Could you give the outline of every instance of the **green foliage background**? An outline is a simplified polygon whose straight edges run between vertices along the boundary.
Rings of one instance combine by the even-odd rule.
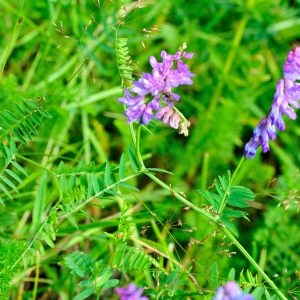
[[[38,126],[38,132],[25,139],[26,143],[16,142],[18,153],[24,158],[16,159],[21,168],[18,173],[22,183],[16,183],[18,191],[1,189],[0,224],[0,266],[10,266],[9,271],[0,273],[2,286],[11,285],[10,299],[73,299],[84,289],[86,294],[79,297],[113,298],[113,288],[117,283],[121,286],[133,281],[138,285],[148,287],[148,294],[154,299],[168,299],[176,296],[199,295],[205,299],[211,299],[215,288],[228,278],[239,280],[246,287],[248,282],[263,288],[262,280],[245,275],[247,270],[255,271],[220,232],[216,226],[209,224],[208,220],[187,209],[169,194],[144,177],[134,177],[129,181],[130,189],[118,186],[118,191],[110,189],[81,207],[81,200],[86,191],[81,189],[82,181],[103,180],[103,186],[108,187],[118,175],[121,153],[127,153],[125,166],[129,167],[128,152],[130,132],[123,115],[123,107],[116,99],[122,95],[121,85],[115,51],[115,37],[127,38],[135,78],[149,68],[148,59],[150,55],[159,56],[162,49],[174,54],[185,41],[194,56],[189,65],[195,76],[193,85],[182,88],[179,108],[191,122],[190,135],[186,138],[156,122],[150,124],[150,131],[142,130],[142,150],[147,166],[165,169],[174,174],[159,174],[171,187],[186,195],[197,205],[205,203],[197,190],[211,187],[216,177],[234,169],[242,155],[244,146],[258,122],[269,110],[277,81],[282,75],[282,66],[288,52],[300,40],[300,1],[270,1],[254,0],[148,1],[36,0],[10,1],[0,0],[0,65],[1,69],[0,96],[1,112],[14,111],[14,104],[30,99],[36,100],[53,118],[43,118],[43,126]],[[249,220],[238,221],[239,239],[286,295],[292,299],[299,297],[300,264],[299,207],[300,188],[299,121],[286,120],[286,128],[271,145],[271,151],[245,162],[235,182],[254,191],[256,198],[247,211]],[[141,269],[129,259],[122,262],[120,254],[132,251],[137,248],[135,258],[145,263]],[[2,256],[9,248],[14,249],[13,255],[23,257],[13,267],[11,256]],[[55,206],[60,196],[56,184],[69,187],[64,190],[62,206]],[[66,213],[77,207],[78,212],[69,216],[56,214],[54,206]],[[58,184],[45,169],[60,175]],[[22,256],[25,246],[24,241],[33,247]],[[46,234],[56,238],[41,237],[41,225]],[[102,278],[101,284],[94,288],[95,278]],[[4,155],[1,159],[1,175],[5,168]],[[3,136],[3,148],[7,147],[7,139]],[[22,177],[22,169],[26,169],[27,177]],[[110,267],[115,265],[120,267],[113,272]],[[91,191],[98,194],[94,184]],[[152,273],[147,267],[152,262]],[[97,175],[96,179],[91,178],[94,171]],[[82,258],[86,264],[77,264]],[[71,178],[78,180],[72,185]],[[26,161],[24,157],[37,163]]]

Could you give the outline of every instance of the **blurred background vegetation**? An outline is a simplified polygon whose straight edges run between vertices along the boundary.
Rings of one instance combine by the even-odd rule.
[[[187,194],[194,204],[204,205],[204,201],[196,190],[210,187],[217,176],[235,168],[243,153],[243,147],[251,136],[253,129],[269,110],[277,81],[282,75],[282,66],[290,49],[300,42],[300,1],[277,0],[269,1],[258,0],[144,1],[53,0],[19,1],[0,0],[0,64],[1,70],[0,93],[1,111],[12,108],[12,103],[24,99],[46,99],[45,107],[51,115],[32,142],[19,148],[21,154],[49,168],[56,168],[62,159],[66,165],[75,166],[82,159],[100,164],[108,160],[117,164],[122,152],[126,153],[130,142],[130,134],[123,115],[123,106],[116,100],[122,94],[115,56],[115,36],[126,37],[137,76],[143,71],[149,70],[148,58],[151,54],[158,58],[162,49],[174,54],[185,41],[194,56],[189,65],[195,76],[193,85],[181,89],[180,109],[191,122],[190,135],[186,138],[154,121],[150,126],[151,133],[142,130],[142,149],[147,166],[167,169],[174,175],[159,175],[176,190]],[[120,207],[117,199],[100,201],[86,209],[94,221],[83,215],[75,215],[77,227],[65,221],[59,229],[55,251],[49,249],[39,261],[39,276],[35,268],[29,268],[13,278],[11,295],[14,300],[20,295],[25,299],[71,299],[77,289],[76,281],[63,264],[63,256],[77,249],[107,261],[112,251],[111,242],[103,232],[131,232],[134,223],[141,240],[156,241],[152,246],[166,249],[171,257],[192,273],[202,291],[212,291],[216,285],[209,280],[217,265],[220,280],[226,280],[230,268],[235,268],[237,274],[251,266],[207,220],[186,209],[171,196],[162,191],[146,178],[140,177],[133,183],[140,188],[140,192],[123,192],[123,199],[137,209],[130,219],[120,219]],[[285,293],[296,299],[299,295],[300,268],[299,199],[300,130],[299,121],[286,120],[286,131],[279,133],[277,140],[271,143],[271,151],[245,162],[235,183],[252,188],[257,198],[248,211],[250,221],[245,220],[238,224],[241,242]],[[5,201],[5,206],[0,206],[0,234],[2,240],[12,239],[29,240],[34,236],[49,209],[58,198],[49,181],[43,180],[43,170],[24,162],[29,176],[12,201]],[[150,278],[134,272],[130,277],[143,285],[150,285]],[[176,293],[175,287],[169,282],[169,289]]]

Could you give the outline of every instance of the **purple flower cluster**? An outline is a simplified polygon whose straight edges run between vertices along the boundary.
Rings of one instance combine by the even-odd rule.
[[[274,140],[276,137],[276,130],[283,131],[285,128],[285,124],[283,119],[283,115],[287,115],[291,119],[296,119],[296,114],[294,110],[300,107],[300,83],[298,82],[300,79],[300,47],[296,47],[289,52],[288,56],[283,68],[284,74],[283,78],[278,81],[271,109],[268,115],[263,119],[253,131],[253,135],[247,144],[245,145],[244,156],[250,159],[254,157],[259,146],[262,146],[262,152],[264,153],[269,151],[269,140]]]
[[[243,293],[236,282],[232,281],[228,282],[224,285],[218,288],[214,297],[213,300],[254,300],[254,298],[252,295]]]
[[[118,287],[114,289],[115,293],[119,295],[120,299],[121,300],[149,300],[149,298],[145,296],[142,296],[143,290],[143,288],[137,288],[137,287],[134,283],[130,283],[127,287],[120,288]]]
[[[128,90],[124,89],[124,97],[118,99],[118,101],[126,105],[125,115],[128,123],[136,121],[140,121],[141,124],[147,124],[153,119],[163,119],[163,122],[171,127],[176,128],[180,127],[179,125],[182,121],[182,117],[173,111],[172,116],[166,118],[166,112],[161,110],[167,106],[169,109],[168,113],[172,113],[170,109],[180,100],[180,96],[172,90],[181,85],[190,85],[193,83],[191,78],[194,76],[190,71],[187,65],[182,60],[182,58],[188,59],[192,58],[193,54],[186,52],[183,49],[172,55],[163,50],[161,53],[162,62],[158,62],[154,56],[149,57],[149,62],[152,68],[152,73],[142,73],[142,77],[133,82],[133,86]]]

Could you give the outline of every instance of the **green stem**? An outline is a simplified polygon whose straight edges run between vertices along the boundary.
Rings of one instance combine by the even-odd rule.
[[[243,16],[238,25],[232,43],[230,51],[228,55],[224,64],[223,71],[221,75],[217,85],[214,91],[214,93],[210,102],[210,106],[208,110],[208,114],[212,115],[220,99],[221,99],[222,93],[226,80],[229,76],[230,71],[234,62],[236,58],[237,50],[240,45],[247,24],[249,19],[249,14],[246,12]],[[248,0],[246,4],[247,7],[250,7],[251,5],[252,0]]]
[[[14,28],[7,46],[4,56],[2,64],[0,71],[0,80],[2,77],[3,73],[12,48],[13,41],[17,38],[16,35],[18,24],[19,26],[21,10],[24,0],[19,1],[19,2],[17,14],[16,20],[14,26]]]
[[[274,283],[255,261],[247,251],[239,242],[229,230],[222,224],[222,229],[227,236],[235,245],[245,257],[252,265],[257,271],[274,290],[278,296],[282,300],[287,300],[287,299]],[[176,192],[169,186],[159,179],[153,174],[146,170],[145,169],[143,173],[149,177],[164,189],[169,191],[173,196],[183,203],[188,206],[195,211],[200,213],[204,215],[215,223],[219,225],[218,218],[213,217],[209,212],[196,206],[180,194]],[[243,158],[238,166],[236,170],[239,168],[243,160]],[[233,173],[236,174],[236,172]]]
[[[244,161],[244,157],[243,155],[239,163],[230,179],[229,183],[228,184],[221,200],[220,205],[218,211],[218,212],[220,216],[222,212],[226,206],[229,191],[234,180],[241,166]]]
[[[288,300],[287,299],[284,295],[277,287],[274,283],[269,277],[261,268],[251,256],[247,251],[239,242],[229,230],[223,225],[222,228],[225,233],[227,236],[235,245],[240,251],[248,260],[257,271],[264,279],[269,285],[271,287],[272,287],[280,299],[284,300]]]
[[[195,205],[179,193],[175,191],[169,186],[158,178],[152,173],[146,169],[140,152],[139,141],[140,143],[140,126],[138,127],[136,138],[136,143],[135,148],[137,157],[142,168],[140,173],[143,173],[150,178],[165,190],[169,191],[171,195],[195,211],[205,216],[216,224],[221,225],[224,232],[230,240],[231,240],[244,256],[252,265],[257,271],[274,290],[278,296],[282,300],[287,300],[283,293],[279,290],[275,284],[256,262],[243,246],[239,242],[229,230],[224,225],[220,223],[219,218],[212,215],[210,212]],[[220,205],[219,213],[221,213],[226,206],[227,194],[241,166],[244,160],[244,157],[242,157],[231,178],[226,189]]]
[[[135,173],[133,174],[128,176],[107,186],[102,190],[95,194],[89,198],[83,201],[79,204],[75,206],[73,210],[72,210],[67,213],[61,215],[57,218],[61,221],[66,219],[71,215],[83,209],[84,205],[85,206],[96,198],[101,196],[106,192],[118,186],[121,182],[125,182],[130,180],[140,175],[142,173]]]
[[[30,242],[27,247],[22,254],[18,257],[14,263],[10,268],[10,271],[12,271],[25,256],[30,249],[32,248],[34,243],[38,238],[40,234],[43,230],[48,220],[48,216],[41,226],[38,231],[35,235],[33,239]]]
[[[152,173],[146,169],[142,172],[150,178],[160,186],[164,189],[170,192],[171,195],[176,198],[183,203],[192,209],[204,215],[211,220],[215,222],[216,222],[217,219],[209,212],[206,210],[199,207],[195,205],[191,202],[189,201],[183,196],[179,193],[173,190],[173,189],[158,178]]]
[[[141,171],[145,170],[146,168],[144,164],[144,163],[140,150],[140,136],[141,130],[141,126],[140,124],[137,128],[136,134],[135,145],[136,153],[138,161],[140,165]]]

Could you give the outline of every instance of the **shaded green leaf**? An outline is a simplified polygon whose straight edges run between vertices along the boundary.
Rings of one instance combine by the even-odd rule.
[[[0,182],[0,191],[4,192],[8,197],[9,199],[13,200],[13,199],[10,193],[6,187],[2,184]]]
[[[26,144],[26,140],[23,136],[19,131],[18,129],[14,128],[13,127],[12,131],[15,136],[21,143]]]
[[[90,178],[92,185],[94,193],[96,194],[100,192],[98,181],[96,174],[92,173],[90,174]]]
[[[105,186],[108,186],[114,183],[114,181],[112,179],[111,171],[110,166],[108,162],[106,162],[105,169],[104,178]]]
[[[25,169],[21,166],[15,161],[11,161],[11,164],[18,170],[27,177],[28,177],[28,175]]]
[[[173,175],[173,173],[163,169],[159,168],[148,168],[146,169],[152,172],[157,172],[164,173],[168,174]]]
[[[77,295],[75,296],[74,300],[82,300],[87,298],[93,294],[94,293],[94,289],[93,287],[89,287],[87,288],[82,291]]]
[[[119,183],[118,185],[131,190],[138,191],[140,190],[136,187],[132,185],[125,182],[119,182]]]
[[[119,281],[118,279],[111,279],[109,280],[104,284],[102,288],[105,289],[113,288],[114,287],[118,285]]]
[[[128,149],[129,156],[131,167],[132,169],[135,173],[139,171],[139,167],[138,160],[137,160],[134,148],[132,145],[129,145],[129,151]]]
[[[48,234],[43,231],[40,234],[40,239],[46,242],[46,243],[49,247],[54,248],[55,245],[54,244],[52,240]]]
[[[5,169],[4,171],[11,177],[16,180],[19,184],[22,184],[23,182],[21,178],[19,176],[9,169]]]
[[[5,184],[11,188],[16,192],[18,192],[18,190],[14,183],[6,177],[1,175],[0,176],[0,180],[2,180]]]
[[[235,186],[231,188],[229,194],[228,201],[227,203],[232,206],[243,208],[243,207],[247,207],[249,206],[247,202],[248,201],[253,201],[255,196],[253,192],[248,188],[241,186]]]
[[[126,167],[126,158],[124,153],[123,152],[120,159],[119,168],[119,179],[123,179],[125,177]]]

